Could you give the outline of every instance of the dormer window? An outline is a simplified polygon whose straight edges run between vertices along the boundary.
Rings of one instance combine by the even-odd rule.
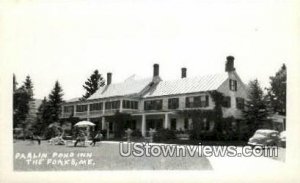
[[[229,89],[232,91],[237,91],[237,81],[232,79],[230,79],[229,82]]]

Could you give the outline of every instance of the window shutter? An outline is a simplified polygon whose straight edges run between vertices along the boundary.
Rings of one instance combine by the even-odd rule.
[[[235,86],[234,90],[237,91],[237,81],[235,79],[234,84],[234,88]]]

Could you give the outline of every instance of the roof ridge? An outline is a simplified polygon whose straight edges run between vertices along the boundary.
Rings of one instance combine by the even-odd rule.
[[[227,73],[225,72],[223,73],[208,74],[204,75],[198,75],[191,77],[180,78],[169,80],[163,80],[160,82],[169,82],[174,81],[174,82],[182,80],[194,79],[198,78],[202,78],[210,76],[215,76],[222,75],[226,76],[225,75],[227,76]]]

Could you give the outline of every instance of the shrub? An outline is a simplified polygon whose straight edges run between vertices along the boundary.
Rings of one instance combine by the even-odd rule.
[[[153,140],[156,142],[165,141],[169,140],[176,139],[176,136],[174,131],[169,129],[159,129],[154,135]]]
[[[134,137],[138,138],[142,137],[142,134],[140,130],[136,129],[137,130],[133,130],[132,135],[131,133],[132,137]]]

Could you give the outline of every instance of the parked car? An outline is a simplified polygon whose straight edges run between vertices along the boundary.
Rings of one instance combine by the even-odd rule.
[[[249,139],[248,144],[252,146],[263,146],[261,147],[268,146],[278,146],[280,142],[279,132],[275,130],[263,129],[258,129],[253,136]]]
[[[286,131],[282,131],[280,134],[280,146],[285,147],[286,147]]]

